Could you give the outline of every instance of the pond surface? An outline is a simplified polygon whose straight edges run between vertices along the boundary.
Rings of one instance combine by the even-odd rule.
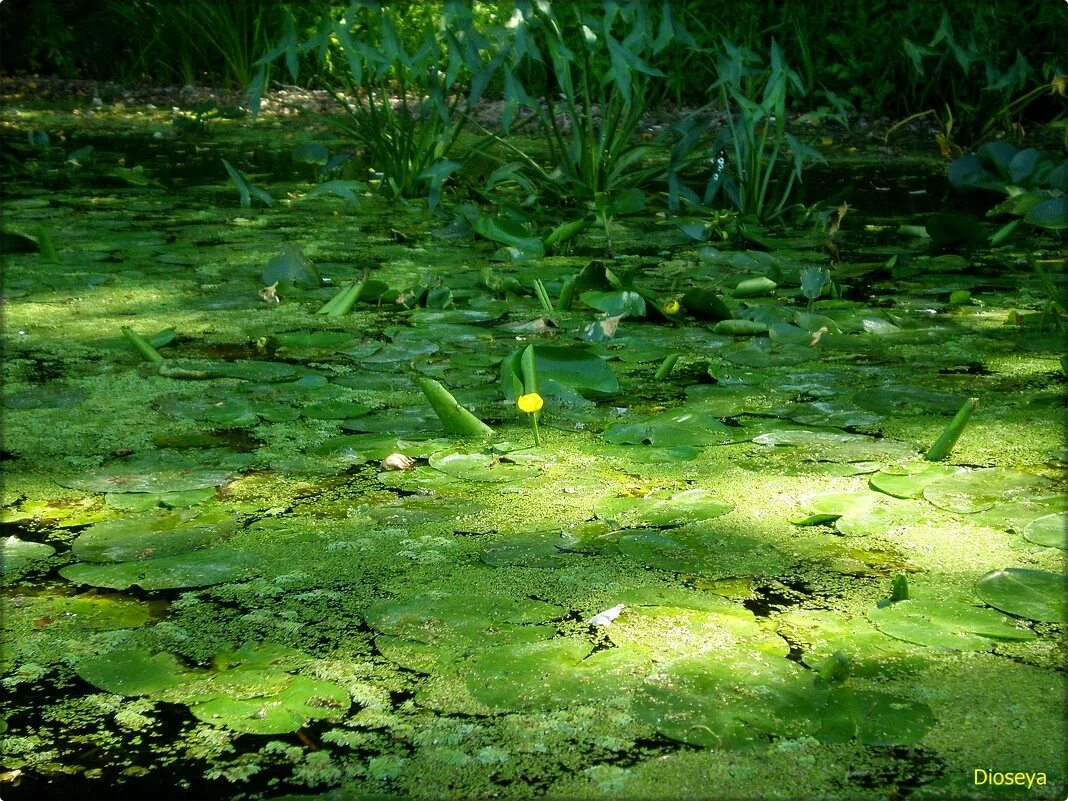
[[[834,239],[836,298],[805,299],[802,276],[828,263],[828,235],[816,221],[752,238],[696,241],[674,220],[652,214],[614,220],[610,256],[602,232],[581,237],[570,255],[510,262],[471,235],[467,220],[372,198],[304,197],[313,186],[285,150],[252,147],[233,137],[192,142],[86,134],[72,124],[67,147],[94,144],[93,166],[72,170],[59,152],[8,152],[4,227],[51,239],[54,251],[4,254],[3,738],[4,798],[795,798],[888,799],[1020,797],[1021,790],[976,783],[979,770],[1034,774],[1027,798],[1063,798],[1064,342],[1027,252],[1063,284],[1056,238],[1029,235],[999,249],[935,250],[914,229],[932,212],[976,207],[948,187],[942,165],[919,158],[854,157],[806,175],[808,200],[845,191],[851,209]],[[452,438],[412,376],[432,378],[496,432],[489,439]],[[515,401],[519,351],[532,344],[540,378],[539,440]],[[273,207],[242,209],[219,159],[226,158],[274,196]],[[947,461],[923,457],[970,398],[979,402]],[[337,291],[365,278],[383,283],[342,316],[315,314]],[[144,361],[121,327],[149,340],[165,360]],[[558,308],[562,287],[582,274],[571,309]],[[558,307],[540,306],[535,278]],[[719,321],[712,295],[735,319]]]

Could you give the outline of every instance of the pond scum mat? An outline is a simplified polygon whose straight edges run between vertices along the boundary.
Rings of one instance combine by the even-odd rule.
[[[538,256],[507,220],[387,204],[342,182],[323,192],[286,153],[254,157],[238,139],[190,143],[152,140],[150,114],[142,134],[59,143],[31,132],[4,193],[4,258],[2,788],[4,798],[347,799],[1064,798],[1064,336],[1048,288],[1065,282],[1055,231],[991,248],[939,210],[960,196],[921,158],[891,169],[860,157],[830,166],[811,193],[858,187],[832,244],[841,261],[825,279],[829,234],[814,224],[723,241],[709,222],[637,213],[582,235],[569,255]],[[924,459],[955,416],[972,414],[947,459]],[[458,412],[452,398],[493,433],[458,437]],[[241,208],[233,185],[273,195],[273,206]],[[517,398],[538,394],[538,440]],[[901,211],[879,202],[879,187],[912,205]]]

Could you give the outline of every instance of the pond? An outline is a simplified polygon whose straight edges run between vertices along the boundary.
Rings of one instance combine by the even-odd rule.
[[[843,193],[851,208],[831,236],[816,218],[790,229],[721,239],[716,227],[644,211],[586,231],[567,254],[533,258],[472,236],[469,213],[389,203],[369,194],[318,194],[289,151],[311,134],[298,126],[210,131],[194,141],[153,134],[153,113],[129,110],[100,131],[55,110],[44,149],[6,151],[5,217],[4,249],[3,740],[4,798],[212,799],[731,798],[957,798],[1020,797],[1020,789],[992,784],[995,772],[1031,775],[1027,798],[1054,798],[1064,785],[1064,337],[1031,253],[1054,284],[1065,280],[1060,243],[1049,233],[991,248],[985,240],[935,241],[922,229],[931,214],[989,207],[949,187],[943,163],[922,155],[848,154],[805,176],[808,202]],[[274,197],[272,207],[241,208],[222,158]],[[949,458],[924,459],[955,419]],[[833,286],[805,293],[834,252]],[[534,421],[515,401],[536,392],[545,402]],[[8,117],[9,140],[46,123]],[[94,145],[84,168],[64,160],[66,152]],[[318,313],[349,290],[350,310]]]

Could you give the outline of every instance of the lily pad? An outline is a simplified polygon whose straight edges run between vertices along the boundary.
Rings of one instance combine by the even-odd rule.
[[[935,506],[949,511],[969,514],[991,509],[995,504],[1013,501],[1021,497],[1039,493],[1049,487],[1049,482],[1041,477],[1005,468],[995,467],[959,472],[928,485],[923,492],[924,497]]]
[[[219,486],[230,480],[234,471],[203,466],[198,463],[160,454],[153,455],[134,461],[124,461],[55,481],[62,486],[87,492],[114,493],[150,493],[181,492]]]
[[[852,398],[859,407],[886,415],[954,414],[966,400],[963,396],[916,387],[904,386],[887,386],[858,392]]]
[[[180,419],[190,419],[210,423],[222,427],[246,427],[256,425],[260,419],[249,407],[245,400],[230,396],[204,396],[186,399],[172,394],[158,397],[153,401],[153,405],[162,412],[173,418]]]
[[[700,747],[727,748],[750,744],[771,736],[794,738],[815,733],[816,728],[817,696],[813,693],[810,674],[795,663],[779,657],[759,659],[747,654],[711,657],[704,655],[675,660],[646,681],[634,702],[633,713],[668,738]]]
[[[603,434],[605,441],[614,444],[650,444],[654,446],[669,448],[679,446],[701,447],[736,442],[740,434],[740,429],[727,426],[709,413],[697,410],[678,409],[636,422],[612,424]]]
[[[607,362],[594,353],[574,347],[537,345],[533,348],[540,395],[554,394],[553,385],[559,385],[579,393],[597,396],[610,395],[619,391],[619,384]],[[502,362],[502,389],[507,399],[513,402],[522,393],[521,350],[517,350]]]
[[[645,666],[643,660],[637,660],[621,649],[612,649],[592,654],[589,643],[566,639],[556,639],[543,642],[490,648],[474,657],[466,677],[468,689],[478,700],[490,707],[501,711],[566,708],[579,704],[592,704],[620,696],[635,686]]]
[[[883,468],[869,479],[869,485],[872,489],[897,498],[919,498],[929,484],[960,472],[961,468],[928,462],[916,462],[899,466]]]
[[[612,520],[617,523],[626,523],[653,526],[671,526],[718,517],[732,511],[733,505],[715,500],[707,490],[692,489],[665,497],[652,496],[640,498],[619,497],[602,499],[594,508],[598,517]]]
[[[1029,640],[1035,636],[1029,629],[1018,626],[1012,619],[993,611],[951,601],[917,600],[902,600],[881,608],[875,608],[867,611],[867,617],[879,630],[892,637],[922,645],[964,651],[981,651],[992,647],[996,639]]]
[[[0,543],[0,570],[6,580],[12,580],[31,569],[37,564],[47,559],[55,554],[55,548],[44,543],[23,540],[13,536],[9,536]]]
[[[588,543],[589,547],[607,554],[619,554],[647,567],[686,574],[716,577],[764,572],[773,573],[789,565],[791,560],[773,546],[757,539],[719,533],[705,528],[703,522],[666,530],[650,528],[625,529],[593,538]]]
[[[867,746],[916,745],[937,721],[929,705],[920,702],[905,700],[879,690],[861,690],[849,688],[834,688],[827,695],[821,714],[820,728],[816,735],[820,741],[827,743],[858,741]]]
[[[170,512],[153,512],[97,523],[78,535],[70,548],[74,556],[87,562],[122,562],[169,556],[199,548],[232,528],[232,522],[225,516],[209,515],[198,518],[192,514],[174,511]]]
[[[902,460],[915,456],[914,451],[904,443],[886,438],[879,439],[830,429],[787,429],[764,433],[754,437],[752,441],[760,445],[794,448],[807,457],[821,460],[846,462],[890,460]]]
[[[74,668],[80,677],[94,686],[107,692],[119,695],[152,695],[177,686],[191,679],[195,674],[183,666],[173,654],[164,652],[153,655],[139,650],[130,649],[111,652],[79,660]]]
[[[430,456],[429,463],[432,468],[453,477],[468,481],[483,483],[507,483],[531,478],[540,471],[537,467],[524,461],[517,461],[516,457],[490,453],[472,453],[438,452]]]
[[[552,635],[556,628],[537,625],[562,615],[565,610],[551,604],[524,598],[510,598],[503,596],[484,596],[458,593],[454,595],[422,596],[394,601],[383,601],[373,604],[365,613],[366,622],[377,631],[423,643],[445,645],[468,642],[491,642],[495,632],[501,629],[515,627],[530,631],[532,638],[541,639]]]
[[[350,707],[351,699],[348,693],[336,684],[295,675],[287,688],[276,694],[247,699],[220,698],[191,706],[190,712],[202,721],[240,732],[255,734],[281,734],[295,731],[311,720],[341,716]]]
[[[1060,512],[1038,518],[1027,525],[1023,532],[1025,539],[1040,545],[1068,549],[1068,513]]]
[[[986,574],[976,583],[976,591],[984,602],[1004,612],[1042,622],[1064,622],[1068,606],[1068,577],[1061,574],[1022,568],[1008,568]]]
[[[723,603],[714,609],[695,609],[663,605],[626,607],[608,630],[608,637],[618,647],[645,654],[659,662],[704,653],[714,658],[726,653],[734,654],[749,653],[757,660],[771,656],[785,657],[789,652],[789,644],[772,630],[761,625],[750,611],[737,604]]]
[[[149,558],[138,561],[107,564],[79,563],[63,568],[59,575],[73,583],[118,589],[125,589],[136,584],[146,590],[154,590],[206,586],[227,582],[238,581],[248,578],[260,562],[259,558],[250,553],[218,547],[201,549],[171,556]]]

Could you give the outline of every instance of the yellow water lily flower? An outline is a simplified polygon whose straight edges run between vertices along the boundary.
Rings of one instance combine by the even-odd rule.
[[[539,411],[543,408],[544,402],[542,397],[536,393],[529,393],[518,398],[517,403],[518,407],[522,412],[529,413],[534,413]]]
[[[663,305],[663,311],[668,315],[673,315],[678,314],[681,308],[680,304],[678,300],[670,300]]]

